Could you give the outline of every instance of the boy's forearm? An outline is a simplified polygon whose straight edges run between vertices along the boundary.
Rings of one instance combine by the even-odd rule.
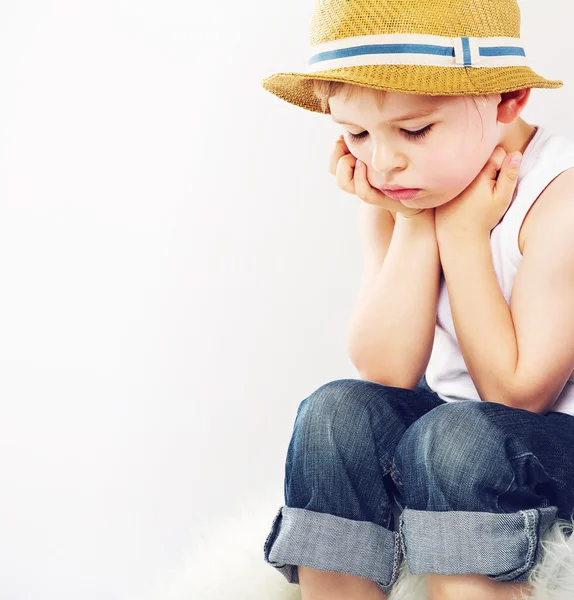
[[[433,219],[406,219],[397,214],[397,220],[385,261],[373,285],[371,292],[355,312],[350,327],[348,348],[351,359],[363,378],[392,386],[413,389],[417,386],[425,371],[431,354],[434,336],[440,275],[440,260]]]

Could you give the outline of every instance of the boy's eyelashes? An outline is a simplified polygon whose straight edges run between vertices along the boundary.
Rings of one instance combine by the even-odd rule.
[[[419,130],[415,131],[411,131],[403,129],[399,130],[409,139],[421,139],[425,137],[432,129],[433,125],[431,124]],[[350,140],[357,143],[365,139],[369,132],[366,131],[356,134],[346,131],[346,134],[349,136]]]

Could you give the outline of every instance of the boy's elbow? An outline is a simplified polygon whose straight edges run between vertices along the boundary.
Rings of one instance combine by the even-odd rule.
[[[359,356],[357,352],[353,352],[353,348],[350,344],[347,349],[348,355],[351,361],[357,370],[362,380],[370,381],[391,387],[416,390],[424,374],[424,368],[420,374],[408,369],[392,367],[387,369],[384,365],[384,361],[378,360],[375,365],[365,360],[364,356]]]
[[[408,373],[385,372],[380,366],[377,368],[356,367],[362,380],[364,380],[373,382],[390,387],[415,390],[418,386],[422,377]]]
[[[360,371],[361,378],[367,381],[371,381],[389,387],[401,388],[402,389],[416,390],[421,379],[416,379],[418,380],[403,378],[399,378],[395,376],[389,376],[379,373],[372,374],[367,372],[362,373]]]

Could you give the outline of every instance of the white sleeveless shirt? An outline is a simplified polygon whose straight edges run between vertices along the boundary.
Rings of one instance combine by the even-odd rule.
[[[519,248],[519,235],[522,224],[530,208],[548,185],[562,172],[574,166],[574,141],[552,133],[537,125],[537,130],[524,152],[520,171],[512,202],[502,220],[491,232],[491,247],[494,266],[499,284],[508,306],[515,277],[522,260],[522,255]],[[445,401],[450,402],[465,400],[481,401],[465,364],[455,332],[446,284],[443,275],[440,282],[437,317],[433,347],[426,373],[427,384]],[[548,411],[566,413],[574,416],[574,372],[570,377],[560,395]]]

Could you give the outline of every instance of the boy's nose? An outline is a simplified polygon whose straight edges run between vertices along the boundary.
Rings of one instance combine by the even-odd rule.
[[[407,163],[405,157],[388,147],[377,146],[373,152],[372,161],[371,159],[372,168],[379,173],[384,173],[391,172],[395,170],[401,170],[405,168]]]

